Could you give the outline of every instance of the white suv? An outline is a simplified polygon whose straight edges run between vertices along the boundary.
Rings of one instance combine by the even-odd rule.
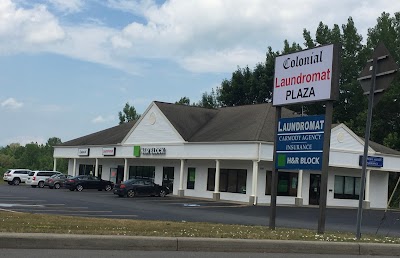
[[[25,183],[31,170],[27,169],[9,169],[4,173],[3,180],[7,182],[8,182],[9,185],[18,185],[21,183]]]
[[[45,184],[45,180],[51,176],[55,174],[62,174],[61,172],[55,171],[31,171],[26,181],[26,184],[29,185],[34,188],[38,186],[39,188],[43,188]]]

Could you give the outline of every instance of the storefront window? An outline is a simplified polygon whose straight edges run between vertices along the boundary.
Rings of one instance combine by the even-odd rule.
[[[278,176],[277,195],[280,196],[297,196],[297,191],[298,173],[288,172],[278,172]],[[272,173],[271,171],[267,171],[266,178],[266,183],[265,194],[267,195],[271,195],[271,191]]]
[[[341,199],[359,199],[359,196],[361,181],[360,177],[340,176],[335,176],[334,194],[334,198]]]
[[[247,170],[243,169],[220,169],[220,182],[219,187],[220,192],[246,193],[246,186]],[[215,168],[209,168],[208,170],[207,191],[214,191],[215,183]]]
[[[188,168],[187,183],[187,189],[194,189],[195,181],[195,168],[191,167]]]
[[[153,166],[130,166],[129,169],[129,179],[134,178],[141,178],[150,179],[154,181],[155,171],[155,167]]]
[[[79,175],[94,175],[94,167],[93,165],[81,164],[79,166]]]

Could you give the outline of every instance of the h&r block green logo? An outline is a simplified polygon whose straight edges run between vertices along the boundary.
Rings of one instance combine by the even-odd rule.
[[[141,152],[139,151],[141,150],[140,146],[134,146],[134,148],[133,153],[135,157],[140,157]]]
[[[278,162],[277,166],[280,167],[285,167],[286,165],[286,155],[284,154],[278,154],[278,160],[277,164]]]

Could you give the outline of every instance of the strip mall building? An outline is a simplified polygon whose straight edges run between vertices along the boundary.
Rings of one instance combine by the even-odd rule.
[[[275,128],[274,122],[275,108],[270,104],[262,104],[212,109],[158,102],[153,102],[137,122],[130,122],[69,141],[55,147],[54,154],[54,166],[56,170],[57,158],[69,158],[68,174],[73,175],[94,174],[106,180],[118,182],[132,178],[151,178],[156,183],[169,186],[175,195],[235,201],[253,204],[269,204],[271,195],[271,176],[274,145],[273,137]],[[364,149],[364,141],[343,124],[337,124],[332,127],[327,200],[327,206],[357,207],[360,187],[361,171],[359,161]],[[389,172],[399,172],[400,164],[400,152],[396,151],[370,141],[369,155],[380,159],[378,166],[368,167],[366,178],[365,205],[371,208],[386,208],[388,199],[388,188]],[[319,199],[321,175],[320,171],[279,171],[277,205],[318,205]],[[282,109],[282,117],[293,117],[298,115],[287,109]]]

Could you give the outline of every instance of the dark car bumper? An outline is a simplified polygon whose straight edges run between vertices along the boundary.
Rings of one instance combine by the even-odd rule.
[[[114,194],[119,195],[125,196],[127,193],[126,189],[114,188],[113,191]]]

